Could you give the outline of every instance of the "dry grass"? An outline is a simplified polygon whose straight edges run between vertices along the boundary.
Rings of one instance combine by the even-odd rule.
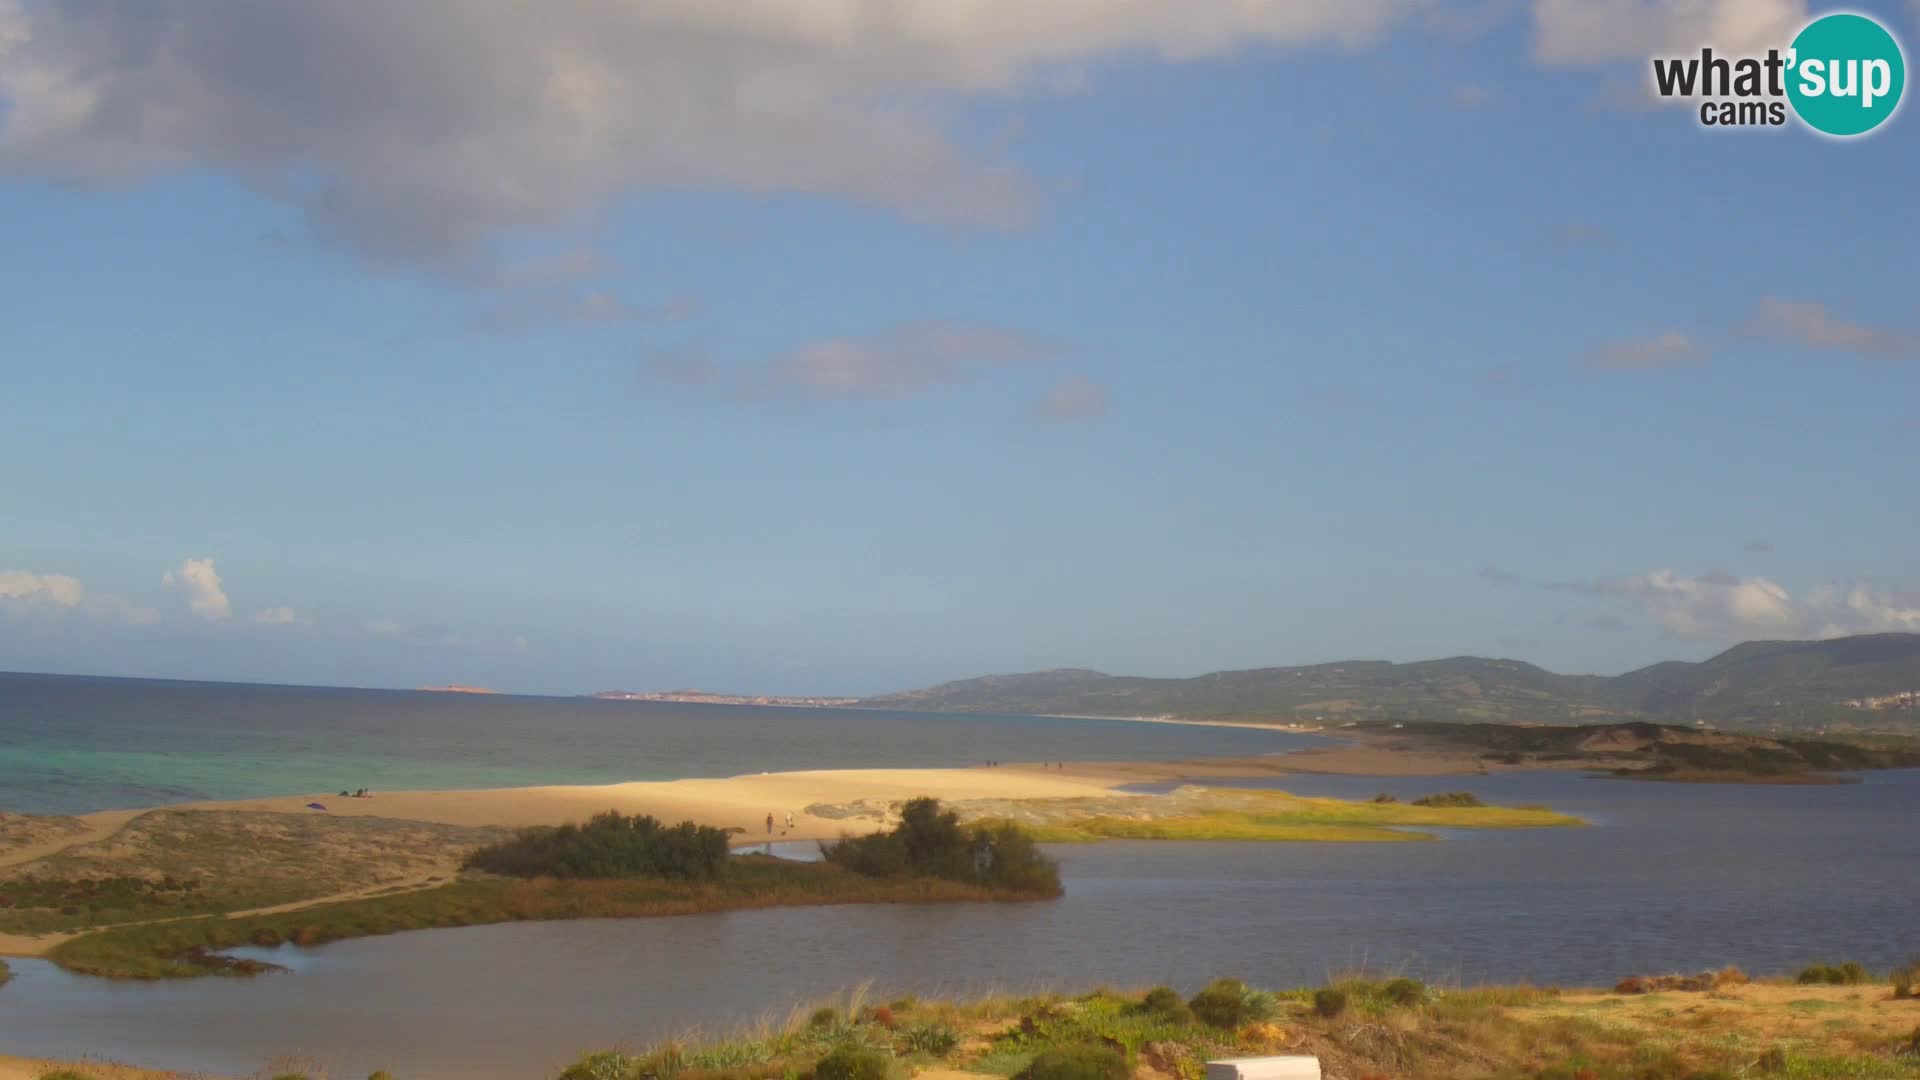
[[[467,851],[505,835],[505,830],[453,826],[368,817],[337,817],[237,811],[157,810],[138,815],[104,839],[82,842],[0,870],[0,931],[25,934],[53,933],[125,923],[272,907],[420,881],[433,875],[451,876]]]
[[[629,1080],[653,1075],[663,1080],[743,1080],[805,1073],[827,1048],[849,1041],[886,1049],[923,1077],[945,1080],[967,1075],[1013,1076],[1046,1047],[1102,1043],[1125,1050],[1137,1080],[1195,1080],[1209,1058],[1280,1053],[1309,1053],[1320,1058],[1327,1080],[1717,1080],[1728,1077],[1779,1077],[1803,1080],[1913,1080],[1920,1077],[1920,1059],[1902,1053],[1920,1019],[1920,1005],[1857,988],[1803,988],[1729,983],[1714,993],[1625,996],[1512,987],[1444,991],[1351,980],[1341,986],[1351,1004],[1336,1017],[1315,1013],[1311,991],[1285,991],[1263,1006],[1271,1015],[1226,1031],[1143,1006],[1140,992],[991,998],[960,1002],[893,1001],[883,1019],[853,1006],[832,1009],[826,1023],[809,1024],[810,1008],[796,1008],[782,1023],[771,1017],[729,1038],[682,1038],[637,1056],[595,1055],[594,1070],[567,1074]],[[944,1057],[915,1053],[908,1032],[926,1024],[950,1029],[959,1039]],[[1799,994],[1828,1007],[1811,1019]]]

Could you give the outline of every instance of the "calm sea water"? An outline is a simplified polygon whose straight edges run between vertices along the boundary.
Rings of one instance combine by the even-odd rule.
[[[1309,984],[1357,966],[1459,982],[1606,983],[1626,974],[1737,965],[1762,973],[1848,957],[1884,969],[1917,951],[1910,899],[1920,884],[1920,771],[1870,774],[1862,784],[1830,788],[1635,784],[1559,773],[1428,779],[1293,777],[1271,785],[1306,793],[1363,797],[1388,789],[1403,798],[1466,787],[1498,803],[1544,802],[1591,818],[1590,829],[1454,833],[1437,842],[1382,845],[1112,843],[1061,847],[1067,896],[1051,903],[794,909],[664,919],[512,925],[426,932],[261,954],[298,970],[260,978],[136,986],[68,976],[42,962],[17,961],[15,982],[0,991],[0,1050],[54,1056],[91,1052],[157,1065],[244,1074],[279,1054],[310,1053],[339,1077],[383,1067],[421,1079],[546,1077],[580,1052],[743,1023],[871,978],[877,995],[1167,982],[1189,990],[1219,974],[1269,985]]]
[[[0,674],[0,811],[62,813],[357,788],[380,790],[477,788],[721,776],[786,769],[972,765],[986,760],[1151,760],[1278,753],[1315,741],[1315,737],[1234,729],[1073,719],[620,702],[580,699]]]

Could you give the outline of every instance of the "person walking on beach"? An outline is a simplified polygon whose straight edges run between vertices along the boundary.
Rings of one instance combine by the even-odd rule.
[[[766,820],[767,835],[771,838],[774,828],[774,817],[772,813],[768,813]]]
[[[789,811],[785,813],[785,826],[788,831],[792,830],[794,826],[794,816],[793,812]]]

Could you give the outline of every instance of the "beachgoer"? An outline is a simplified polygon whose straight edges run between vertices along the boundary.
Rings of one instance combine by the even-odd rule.
[[[770,837],[772,835],[774,826],[774,818],[772,813],[767,814],[766,822],[767,832]]]
[[[787,829],[790,830],[794,827],[795,818],[793,812],[789,811],[785,815],[785,824]]]

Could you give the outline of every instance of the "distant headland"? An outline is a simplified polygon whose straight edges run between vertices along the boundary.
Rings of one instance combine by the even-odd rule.
[[[426,692],[492,695],[500,692],[489,688],[452,684],[440,686],[417,687],[417,691]]]
[[[854,697],[821,697],[729,694],[688,689],[652,692],[638,692],[618,690],[603,691],[588,696],[604,700],[667,702],[820,708],[843,707],[855,704],[860,700]]]

